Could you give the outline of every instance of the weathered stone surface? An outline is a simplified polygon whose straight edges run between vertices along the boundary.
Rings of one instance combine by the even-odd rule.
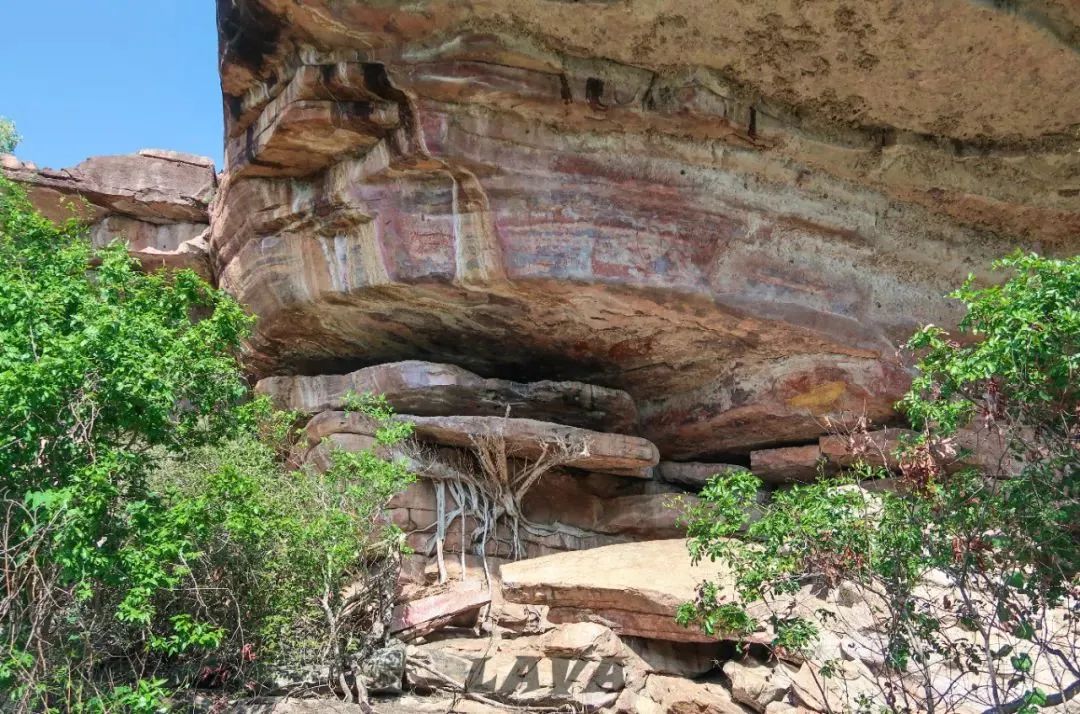
[[[808,709],[804,707],[794,705],[781,701],[770,703],[766,708],[766,714],[815,714],[817,710]]]
[[[734,700],[747,706],[755,711],[763,714],[770,703],[781,700],[791,686],[791,673],[785,664],[774,661],[771,666],[752,661],[741,662],[737,660],[730,660],[723,665],[723,672],[731,680],[731,695]]]
[[[242,700],[228,710],[237,714],[365,714],[365,709],[360,705],[327,698],[319,699],[305,699],[286,697],[260,697],[247,700]]]
[[[589,384],[545,381],[525,383],[496,379],[484,379],[464,369],[450,365],[412,360],[378,365],[339,375],[272,377],[261,380],[255,387],[258,392],[269,395],[280,408],[312,413],[341,409],[349,392],[361,395],[369,392],[383,395],[398,412],[427,416],[508,416],[529,418],[618,433],[631,433],[636,428],[637,414],[632,400],[625,392]]]
[[[409,685],[421,690],[444,686],[448,683],[509,703],[523,705],[556,705],[572,703],[595,710],[612,705],[625,684],[623,667],[618,656],[605,657],[597,652],[564,657],[557,648],[547,651],[544,639],[538,636],[490,641],[486,639],[446,639],[410,648],[410,663],[407,674]]]
[[[325,471],[331,465],[331,454],[336,448],[351,452],[356,452],[374,448],[378,444],[372,436],[350,433],[334,433],[329,435],[309,449],[305,455],[304,461],[320,472]]]
[[[652,675],[647,679],[645,695],[660,706],[657,710],[663,714],[746,714],[745,710],[733,700],[731,694],[719,684],[695,682],[687,679],[660,675]]]
[[[673,493],[643,493],[650,482],[634,479],[621,479],[638,488],[622,489],[628,495],[610,496],[591,487],[596,477],[583,477],[555,470],[545,475],[522,500],[522,516],[535,526],[553,531],[549,536],[527,530],[519,532],[530,558],[567,550],[579,550],[623,542],[685,536],[685,528],[676,521],[686,507],[697,502],[696,498],[682,494],[677,502]],[[392,522],[409,532],[410,544],[420,552],[429,554],[437,517],[437,506],[434,483],[427,479],[420,479],[392,499],[389,505]],[[489,542],[488,554],[492,556],[509,556],[510,531],[501,524]],[[461,552],[461,524],[459,519],[450,524],[444,546],[448,553]],[[471,552],[472,529],[480,525],[472,518],[466,518],[466,550]],[[318,447],[308,452],[324,460],[324,454]]]
[[[64,199],[81,197],[90,203],[91,216],[102,213],[119,214],[154,223],[207,223],[208,207],[217,183],[212,163],[208,159],[152,150],[145,150],[137,154],[92,157],[73,167],[61,170],[28,168],[25,164],[18,168],[5,168],[4,174],[12,180],[26,185],[33,201],[43,213],[53,218],[67,218],[71,214],[62,204]]]
[[[611,629],[595,623],[580,622],[563,625],[545,634],[541,639],[541,647],[546,654],[570,658],[589,659],[600,659],[621,656],[624,651],[624,645]]]
[[[658,479],[688,487],[692,489],[699,490],[715,475],[727,473],[734,470],[745,470],[744,467],[726,464],[714,463],[660,461],[656,471]]]
[[[764,482],[778,484],[813,481],[819,474],[822,468],[828,466],[827,462],[823,463],[821,449],[817,444],[803,446],[787,447],[755,451],[751,453],[751,463],[750,470]]]
[[[630,477],[651,478],[651,469],[660,461],[656,446],[643,439],[619,434],[610,434],[530,419],[475,416],[448,416],[420,417],[408,415],[400,417],[413,423],[415,436],[422,440],[455,447],[471,447],[476,439],[486,437],[497,437],[505,440],[507,456],[525,459],[535,459],[550,450],[566,446],[572,454],[562,464],[568,467]]]
[[[251,354],[263,374],[325,371],[329,363],[417,358],[453,362],[487,375],[576,379],[625,388],[640,404],[644,432],[669,458],[688,459],[816,439],[823,414],[847,409],[886,421],[909,378],[894,349],[918,323],[952,324],[959,313],[941,294],[1016,246],[1074,253],[1080,225],[1076,123],[1077,17],[1072,11],[1004,12],[994,4],[966,2],[928,9],[877,1],[859,4],[674,0],[665,5],[479,0],[466,6],[444,0],[415,3],[243,0],[222,5],[219,18],[230,172],[216,206],[212,244],[219,278],[260,316]]]
[[[707,642],[715,640],[694,629],[678,627],[673,618],[679,605],[694,598],[696,586],[705,578],[721,578],[723,573],[715,563],[692,567],[684,539],[670,539],[612,545],[583,551],[561,553],[504,565],[502,571],[504,597],[511,602],[548,605],[551,609],[548,616],[552,622],[597,622],[607,625],[621,635],[682,642]]]
[[[404,603],[395,608],[390,627],[391,633],[408,632],[409,636],[421,635],[436,629],[457,616],[470,611],[475,611],[491,602],[491,593],[480,582],[457,582],[445,592]]]
[[[403,642],[395,642],[374,652],[360,663],[359,668],[365,685],[371,694],[387,693],[401,693],[404,678],[406,659],[406,647]]]
[[[909,430],[891,429],[855,434],[850,436],[836,435],[823,436],[819,440],[819,455],[835,467],[848,467],[858,460],[876,466],[886,466],[891,469],[897,468],[898,464],[893,452],[900,443],[900,435],[912,435]]]
[[[933,453],[941,467],[949,472],[969,467],[977,467],[990,477],[1013,473],[1019,464],[1009,454],[1007,443],[1000,433],[979,425],[975,425],[960,430],[948,440],[935,446]],[[896,453],[906,440],[916,436],[911,430],[893,428],[846,435],[830,435],[819,438],[820,455],[834,468],[846,467],[859,460],[877,466],[883,466],[896,472],[900,466]]]
[[[811,709],[821,712],[832,711],[842,711],[856,709],[860,698],[865,697],[872,701],[881,699],[881,690],[872,672],[863,664],[856,660],[837,660],[836,671],[829,677],[822,677],[819,666],[809,662],[804,663],[792,678],[792,689],[796,699]]]
[[[136,154],[93,157],[71,168],[59,170],[40,169],[11,157],[3,163],[2,172],[4,176],[25,186],[31,202],[46,216],[57,221],[77,216],[90,225],[90,237],[95,245],[102,246],[118,239],[128,244],[129,250],[148,271],[159,267],[190,268],[209,278],[212,274],[207,254],[209,227],[208,205],[218,184],[212,162],[206,158],[159,150],[143,150]]]

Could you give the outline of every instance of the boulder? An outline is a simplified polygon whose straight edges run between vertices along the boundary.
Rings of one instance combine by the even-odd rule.
[[[679,605],[694,599],[697,585],[705,578],[726,582],[726,572],[716,564],[691,565],[684,539],[671,539],[619,544],[581,551],[561,553],[504,565],[502,569],[503,594],[507,601],[549,606],[548,620],[555,623],[596,622],[608,626],[621,635],[679,642],[710,642],[718,639],[691,628],[682,628],[675,623],[675,613]]]
[[[542,381],[527,383],[498,379],[485,379],[465,369],[451,365],[411,360],[377,365],[345,374],[335,375],[270,377],[257,382],[256,391],[270,396],[279,407],[311,414],[342,409],[346,394],[380,393],[398,412],[427,416],[508,416],[535,419],[618,433],[631,433],[636,429],[637,413],[632,399],[624,391],[571,381]]]
[[[410,638],[423,635],[446,625],[462,614],[477,611],[491,602],[491,592],[479,582],[466,582],[460,581],[451,584],[442,592],[400,604],[394,609],[390,627],[391,633],[403,633],[399,636]]]
[[[401,642],[395,642],[376,651],[366,658],[359,665],[360,674],[369,693],[376,694],[397,694],[402,692],[402,686],[404,679],[406,660],[406,645]]]
[[[731,682],[731,695],[734,700],[747,706],[759,713],[763,714],[770,703],[781,700],[791,687],[791,673],[787,666],[779,662],[774,662],[769,665],[751,661],[730,660],[723,665],[723,672]]]
[[[766,707],[765,714],[818,714],[816,710],[808,709],[804,707],[794,705],[781,701],[771,703]]]
[[[650,478],[652,469],[660,459],[655,445],[641,438],[617,434],[602,433],[569,426],[529,419],[477,416],[436,416],[430,417],[402,416],[414,424],[414,435],[421,440],[454,447],[472,447],[477,439],[490,437],[505,440],[507,455],[521,459],[535,459],[559,449],[567,449],[566,458],[561,460],[561,465],[584,470],[638,478]]]
[[[680,521],[686,509],[696,505],[697,498],[690,496],[674,496],[662,494],[645,494],[619,497],[602,503],[600,511],[601,515],[592,525],[591,530],[601,533],[630,536],[639,539],[661,539],[685,536],[687,527]]]
[[[819,664],[805,662],[792,678],[792,688],[795,698],[808,708],[821,712],[856,710],[860,707],[859,700],[865,698],[872,702],[882,700],[882,692],[873,674],[865,665],[858,661],[838,659],[832,662],[835,671],[827,677],[823,675]]]
[[[561,625],[545,634],[540,640],[540,647],[547,655],[579,659],[603,659],[623,656],[624,645],[611,629],[595,623],[581,622]]]
[[[377,443],[374,437],[361,434],[341,433],[335,433],[328,436],[323,440],[311,447],[304,456],[303,461],[321,473],[330,467],[333,450],[339,449],[350,452],[356,452],[376,448]]]
[[[352,434],[371,437],[375,436],[379,427],[378,423],[367,415],[360,412],[338,411],[325,411],[317,414],[308,421],[304,428],[304,435],[309,445],[313,447],[321,442],[326,438],[336,434]]]

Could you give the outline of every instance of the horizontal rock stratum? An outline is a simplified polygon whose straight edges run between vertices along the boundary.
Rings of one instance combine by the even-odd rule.
[[[424,0],[420,2],[231,0],[219,3],[222,84],[226,109],[226,177],[213,207],[211,253],[219,281],[260,315],[250,356],[261,374],[339,374],[360,365],[413,358],[452,363],[489,378],[575,380],[626,390],[639,404],[642,431],[668,459],[701,460],[813,440],[823,432],[820,415],[850,409],[888,423],[909,376],[895,349],[920,323],[952,324],[959,313],[942,295],[1016,246],[1066,254],[1080,244],[1079,11],[1061,2],[1024,2],[1016,13],[968,0],[933,3],[670,0],[634,3],[539,0]]]

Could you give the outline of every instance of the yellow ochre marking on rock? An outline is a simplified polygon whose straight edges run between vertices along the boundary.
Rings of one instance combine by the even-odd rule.
[[[813,410],[828,408],[845,393],[846,387],[845,383],[841,381],[830,381],[822,384],[808,391],[790,398],[786,402],[789,407],[798,408],[805,408]]]

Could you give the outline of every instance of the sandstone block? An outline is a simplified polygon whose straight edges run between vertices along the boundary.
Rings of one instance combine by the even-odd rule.
[[[723,665],[723,672],[731,680],[731,695],[734,700],[746,705],[755,711],[764,714],[768,705],[783,698],[791,686],[791,674],[786,665],[776,662],[771,666],[751,661],[730,660]]]
[[[820,448],[816,443],[811,445],[760,450],[752,452],[750,470],[765,483],[776,484],[783,484],[795,482],[808,482],[816,479],[822,466],[822,456]]]
[[[464,613],[477,610],[491,601],[490,592],[478,583],[459,582],[453,584],[446,592],[401,604],[395,608],[390,628],[391,632],[408,632],[410,636],[420,635],[442,626],[455,617]]]
[[[647,680],[645,692],[646,696],[659,705],[659,711],[665,714],[745,714],[743,708],[733,700],[729,692],[717,683],[701,683],[686,679],[661,675],[652,675]]]

